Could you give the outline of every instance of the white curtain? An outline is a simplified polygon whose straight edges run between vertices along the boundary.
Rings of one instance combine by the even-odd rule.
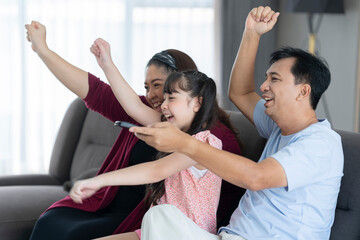
[[[0,62],[2,77],[0,81],[0,175],[47,172],[52,148],[57,131],[68,105],[76,96],[59,83],[31,49],[30,45],[25,39],[25,24],[37,19],[46,26],[48,46],[69,62],[106,80],[89,49],[94,39],[101,37],[110,42],[114,61],[127,80],[139,94],[143,94],[144,69],[147,62],[154,53],[170,48],[179,49],[189,54],[197,64],[200,70],[214,77],[214,13],[212,0],[171,0],[27,0],[0,0],[0,28],[1,34],[0,43],[1,47]]]

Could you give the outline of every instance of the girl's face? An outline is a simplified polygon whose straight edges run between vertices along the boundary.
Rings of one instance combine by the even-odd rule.
[[[163,86],[165,82],[168,75],[163,69],[162,67],[158,67],[154,65],[151,65],[146,69],[144,86],[146,90],[146,97],[147,101],[150,105],[152,108],[161,113],[161,105],[163,101],[164,97],[163,96]]]
[[[190,127],[195,115],[199,110],[201,106],[199,102],[199,97],[191,98],[188,93],[184,91],[177,87],[176,87],[174,92],[170,93],[172,94],[165,93],[164,97],[164,101],[161,106],[162,112],[165,117],[167,121],[171,123],[183,131],[187,131]]]

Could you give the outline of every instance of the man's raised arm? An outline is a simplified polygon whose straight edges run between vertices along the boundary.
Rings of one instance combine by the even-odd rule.
[[[260,100],[260,96],[255,92],[254,69],[256,56],[261,35],[271,30],[275,24],[279,15],[280,14],[273,11],[268,7],[259,7],[253,9],[249,14],[246,20],[245,29],[233,67],[230,78],[229,97],[230,99],[243,114],[253,123],[253,114],[256,104]]]

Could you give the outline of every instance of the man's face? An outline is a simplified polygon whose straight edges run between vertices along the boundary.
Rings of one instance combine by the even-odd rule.
[[[301,84],[295,85],[295,78],[291,72],[291,68],[295,62],[295,58],[286,58],[277,61],[270,66],[266,73],[266,78],[260,89],[263,93],[262,97],[267,101],[264,105],[266,108],[265,113],[275,121],[279,119],[286,119],[289,115],[289,114],[293,115],[296,111],[296,99],[299,95],[301,90]]]

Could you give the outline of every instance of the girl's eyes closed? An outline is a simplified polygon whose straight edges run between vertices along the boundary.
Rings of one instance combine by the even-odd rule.
[[[176,98],[172,95],[168,95],[166,98],[169,100],[172,100]]]
[[[168,96],[164,96],[164,101],[167,100],[174,100],[175,98],[175,96],[171,95],[166,95]]]

